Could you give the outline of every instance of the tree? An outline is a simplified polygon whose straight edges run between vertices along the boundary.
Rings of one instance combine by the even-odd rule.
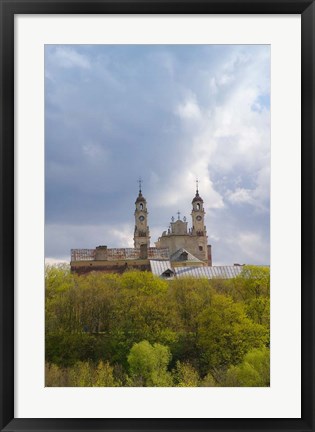
[[[93,369],[90,363],[88,362],[77,362],[68,370],[69,382],[69,386],[74,387],[92,387],[93,385]]]
[[[167,367],[171,358],[170,350],[165,346],[158,344],[151,345],[147,340],[133,345],[128,356],[128,361],[130,369],[130,374],[132,379],[130,384],[134,386],[157,387],[155,386],[167,387],[172,385],[172,381],[171,374],[167,371]]]
[[[50,364],[46,363],[45,366],[45,386],[48,387],[63,387],[67,385],[66,373],[63,369],[54,364]]]
[[[105,387],[114,387],[118,385],[115,381],[113,374],[113,368],[108,362],[104,362],[100,361],[97,366],[94,375],[93,385],[94,387],[98,386]]]
[[[176,341],[177,337],[173,324],[172,306],[168,299],[168,284],[164,281],[147,272],[141,272],[133,271],[122,274],[120,281],[121,286],[117,296],[114,313],[115,317],[111,331],[111,343],[116,346],[115,353],[115,357],[120,352],[120,361],[127,357],[127,355],[134,343],[142,340],[146,340],[152,344],[158,342],[162,344],[168,345]]]
[[[218,368],[225,368],[232,364],[236,364],[243,360],[244,355],[252,348],[264,346],[268,339],[268,330],[263,326],[255,323],[246,316],[243,305],[239,303],[234,303],[232,298],[217,294],[213,296],[211,306],[205,309],[199,316],[199,325],[198,340],[199,346],[202,352],[202,362],[207,372],[212,371]]]
[[[182,363],[178,361],[177,360],[176,367],[173,373],[175,386],[182,387],[198,387],[200,382],[200,378],[198,373],[191,364],[187,363]]]
[[[255,349],[248,352],[244,358],[243,362],[239,365],[233,366],[230,367],[227,372],[225,386],[236,387],[242,386],[247,387],[266,387],[270,386],[270,354],[269,349],[265,348]]]
[[[207,279],[185,278],[187,279],[175,280],[171,282],[170,289],[170,293],[173,301],[174,311],[173,313],[177,313],[181,325],[185,332],[192,333],[196,333],[197,327],[197,318],[200,311],[211,304],[211,299],[214,293]]]
[[[240,275],[231,281],[233,296],[236,301],[242,301],[246,306],[245,310],[249,318],[250,318],[256,323],[264,325],[269,328],[270,308],[270,271],[269,267],[257,266],[244,266]]]
[[[203,387],[216,387],[218,385],[216,381],[210,371],[203,379],[201,382],[200,386]]]

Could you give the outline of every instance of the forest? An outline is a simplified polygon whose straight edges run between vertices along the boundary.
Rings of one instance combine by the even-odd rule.
[[[266,387],[270,385],[270,272],[268,267],[244,266],[240,275],[232,279],[185,279],[163,280],[148,272],[129,271],[121,275],[93,272],[83,276],[73,275],[67,265],[45,267],[45,386],[50,387],[194,387]]]

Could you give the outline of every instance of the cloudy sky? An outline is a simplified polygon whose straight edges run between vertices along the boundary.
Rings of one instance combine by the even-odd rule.
[[[195,193],[195,179],[199,178],[199,190],[205,204],[208,239],[213,248],[213,261],[215,265],[236,263],[269,264],[270,256],[269,226],[270,184],[270,46],[261,45],[46,45],[45,50],[45,188],[46,206],[45,253],[47,261],[60,260],[70,261],[70,248],[93,248],[103,243],[110,247],[133,247],[134,203],[138,193],[138,177],[143,179],[143,193],[148,203],[151,247],[179,210],[190,221],[191,201]]]

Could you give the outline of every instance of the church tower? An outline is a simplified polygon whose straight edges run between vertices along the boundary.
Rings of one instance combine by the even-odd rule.
[[[192,236],[197,236],[196,253],[197,257],[204,260],[208,260],[208,256],[207,235],[205,223],[205,212],[203,204],[203,200],[199,194],[198,185],[198,179],[196,182],[196,192],[195,196],[192,201],[192,210],[191,214],[192,218],[192,228],[191,232]]]
[[[150,235],[148,223],[148,218],[147,203],[145,199],[142,194],[141,185],[142,181],[139,179],[139,193],[135,203],[136,208],[135,209],[135,219],[134,242],[134,248],[140,249],[141,245],[147,245],[148,249],[150,246]]]
[[[198,187],[198,180],[195,182],[197,183],[196,190],[196,194],[192,201],[192,207],[193,205],[191,216],[192,214],[192,235],[206,236],[206,228],[204,224],[205,210],[204,212],[203,203],[203,199],[200,197]]]

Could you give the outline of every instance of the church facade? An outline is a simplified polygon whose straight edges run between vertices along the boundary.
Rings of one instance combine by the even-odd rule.
[[[107,248],[107,246],[99,246],[94,249],[71,249],[71,271],[82,274],[94,271],[100,271],[108,273],[121,273],[130,269],[138,269],[142,271],[152,271],[152,267],[156,268],[152,261],[171,268],[192,266],[197,267],[212,266],[211,244],[209,246],[205,222],[205,213],[203,200],[199,194],[198,185],[192,203],[192,209],[191,213],[192,221],[190,229],[185,217],[181,220],[179,211],[177,220],[172,218],[168,230],[163,232],[155,243],[155,247],[151,247],[151,240],[148,219],[149,214],[146,200],[142,193],[140,181],[139,192],[135,202],[135,208],[134,215],[135,219],[134,238],[134,248]]]
[[[200,260],[208,265],[212,265],[211,245],[208,245],[208,240],[205,222],[205,213],[203,200],[199,194],[198,187],[195,196],[192,201],[192,210],[191,214],[192,218],[192,227],[188,229],[188,223],[185,217],[181,220],[179,211],[178,214],[178,219],[175,221],[173,216],[168,232],[164,231],[155,244],[157,248],[168,248],[171,258],[180,249],[184,249]]]

